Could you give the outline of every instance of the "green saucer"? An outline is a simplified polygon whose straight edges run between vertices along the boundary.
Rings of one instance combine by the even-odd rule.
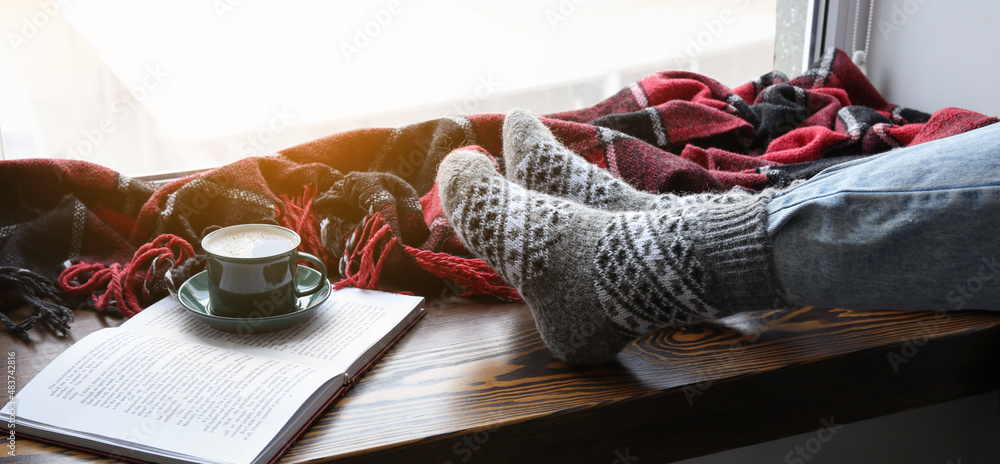
[[[182,284],[177,294],[177,298],[185,309],[212,327],[224,331],[238,333],[261,333],[279,330],[290,327],[308,318],[331,295],[331,287],[328,280],[318,292],[298,298],[298,309],[291,313],[274,316],[250,318],[223,317],[212,314],[209,305],[209,278],[206,270],[192,277]],[[296,278],[300,288],[313,288],[322,277],[319,272],[308,267],[299,265]]]

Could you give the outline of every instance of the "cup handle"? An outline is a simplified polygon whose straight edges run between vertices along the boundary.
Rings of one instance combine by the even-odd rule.
[[[310,262],[317,266],[321,274],[321,278],[318,284],[314,287],[303,291],[299,289],[296,284],[295,292],[297,297],[305,296],[313,294],[322,289],[327,283],[327,270],[323,262],[315,256],[311,254],[303,252],[297,252],[297,260]]]

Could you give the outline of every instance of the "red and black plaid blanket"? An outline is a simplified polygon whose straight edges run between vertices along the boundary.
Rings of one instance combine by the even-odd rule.
[[[249,158],[162,185],[132,179],[104,167],[84,162],[50,159],[0,161],[0,319],[11,334],[28,340],[27,331],[37,322],[63,334],[72,320],[72,309],[116,310],[129,316],[167,294],[169,263],[177,264],[170,274],[175,280],[192,274],[205,265],[199,239],[214,228],[242,223],[270,223],[288,226],[303,235],[303,249],[323,258],[340,286],[380,287],[435,296],[446,285],[466,293],[517,299],[517,293],[481,261],[468,256],[449,228],[441,210],[434,181],[437,164],[452,150],[473,145],[496,157],[503,157],[501,131],[504,114],[474,114],[395,128],[366,129],[337,134],[264,157]],[[732,89],[696,72],[667,71],[648,76],[592,107],[544,116],[541,120],[571,149],[640,189],[656,192],[696,192],[743,187],[754,190],[813,175],[823,167],[854,158],[957,134],[997,122],[995,118],[951,107],[929,114],[887,103],[843,51],[831,51],[803,75],[791,80],[776,72]]]

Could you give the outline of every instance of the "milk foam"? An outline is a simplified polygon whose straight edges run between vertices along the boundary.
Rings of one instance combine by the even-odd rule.
[[[288,251],[294,247],[294,242],[283,236],[275,233],[261,230],[247,230],[220,237],[212,241],[208,248],[215,254],[237,258],[252,258],[276,255]]]

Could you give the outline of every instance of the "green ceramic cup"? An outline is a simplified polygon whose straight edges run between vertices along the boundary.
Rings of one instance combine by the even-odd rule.
[[[327,278],[327,271],[321,260],[310,254],[296,251],[302,239],[297,233],[284,227],[265,224],[244,224],[222,228],[211,233],[202,239],[202,247],[208,254],[207,271],[209,278],[209,311],[215,315],[225,317],[266,317],[287,314],[297,310],[298,297],[312,294],[322,289]],[[304,288],[300,287],[296,274],[299,260],[314,263],[322,276],[318,283]]]

